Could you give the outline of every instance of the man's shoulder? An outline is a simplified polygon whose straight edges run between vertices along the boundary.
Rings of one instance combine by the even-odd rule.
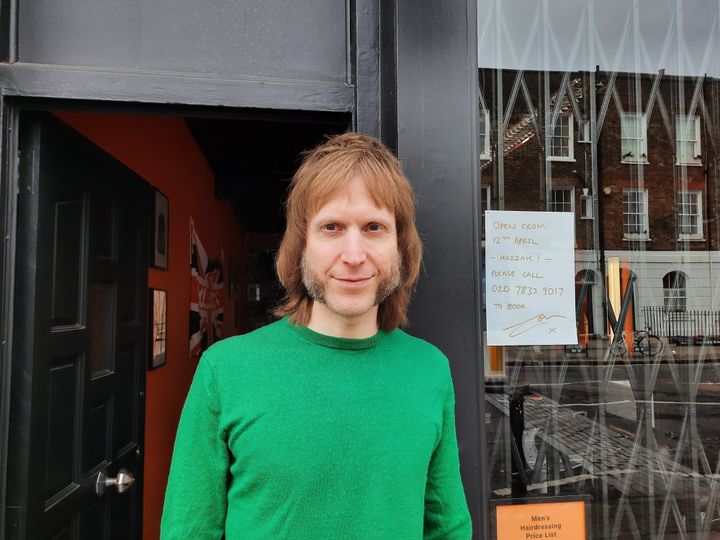
[[[401,328],[397,328],[391,332],[390,335],[398,343],[417,350],[426,352],[429,354],[439,355],[445,357],[444,353],[435,345],[424,339],[411,334]]]
[[[398,328],[391,332],[390,337],[393,346],[405,351],[414,357],[425,359],[432,363],[438,363],[444,366],[448,364],[448,360],[446,356],[438,347],[422,338],[412,335],[402,329]]]
[[[250,353],[262,351],[273,345],[284,341],[284,335],[289,339],[290,335],[287,331],[288,323],[283,319],[272,323],[252,331],[245,334],[233,336],[223,339],[215,343],[207,349],[203,355],[203,359],[207,361],[213,362],[230,357],[241,357],[246,353]]]

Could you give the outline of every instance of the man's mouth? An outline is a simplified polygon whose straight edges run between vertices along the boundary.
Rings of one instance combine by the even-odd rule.
[[[363,284],[369,281],[372,277],[346,277],[348,278],[340,277],[334,277],[334,279],[344,284],[353,285],[358,285]]]

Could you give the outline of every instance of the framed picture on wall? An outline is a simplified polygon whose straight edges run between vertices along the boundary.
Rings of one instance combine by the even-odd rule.
[[[151,247],[152,245],[151,263],[154,267],[166,270],[168,269],[169,235],[169,200],[163,193],[156,189],[154,193],[153,206],[153,215],[152,236]]]
[[[165,365],[167,359],[166,355],[167,337],[167,291],[162,289],[150,288],[149,291],[150,315],[150,339],[148,369],[151,370]]]

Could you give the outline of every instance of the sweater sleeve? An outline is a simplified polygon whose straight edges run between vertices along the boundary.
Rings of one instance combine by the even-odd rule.
[[[472,527],[460,475],[458,449],[455,426],[454,403],[454,393],[451,379],[448,371],[448,387],[443,409],[443,425],[439,442],[432,455],[429,467],[426,487],[425,500],[424,539],[467,540],[471,538]]]
[[[177,540],[191,538],[195,540],[213,540],[223,538],[227,505],[227,485],[229,458],[226,437],[220,426],[220,407],[215,385],[215,379],[208,350],[200,361],[182,412],[176,437],[161,523],[161,540]]]

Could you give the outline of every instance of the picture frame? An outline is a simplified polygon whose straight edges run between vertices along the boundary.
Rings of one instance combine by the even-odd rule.
[[[159,190],[155,188],[153,198],[153,223],[151,227],[151,241],[152,251],[150,259],[152,267],[168,270],[169,254],[169,198]]]
[[[149,291],[149,329],[149,345],[148,370],[152,370],[160,367],[166,364],[167,360],[167,306],[168,294],[166,289],[150,288]]]

